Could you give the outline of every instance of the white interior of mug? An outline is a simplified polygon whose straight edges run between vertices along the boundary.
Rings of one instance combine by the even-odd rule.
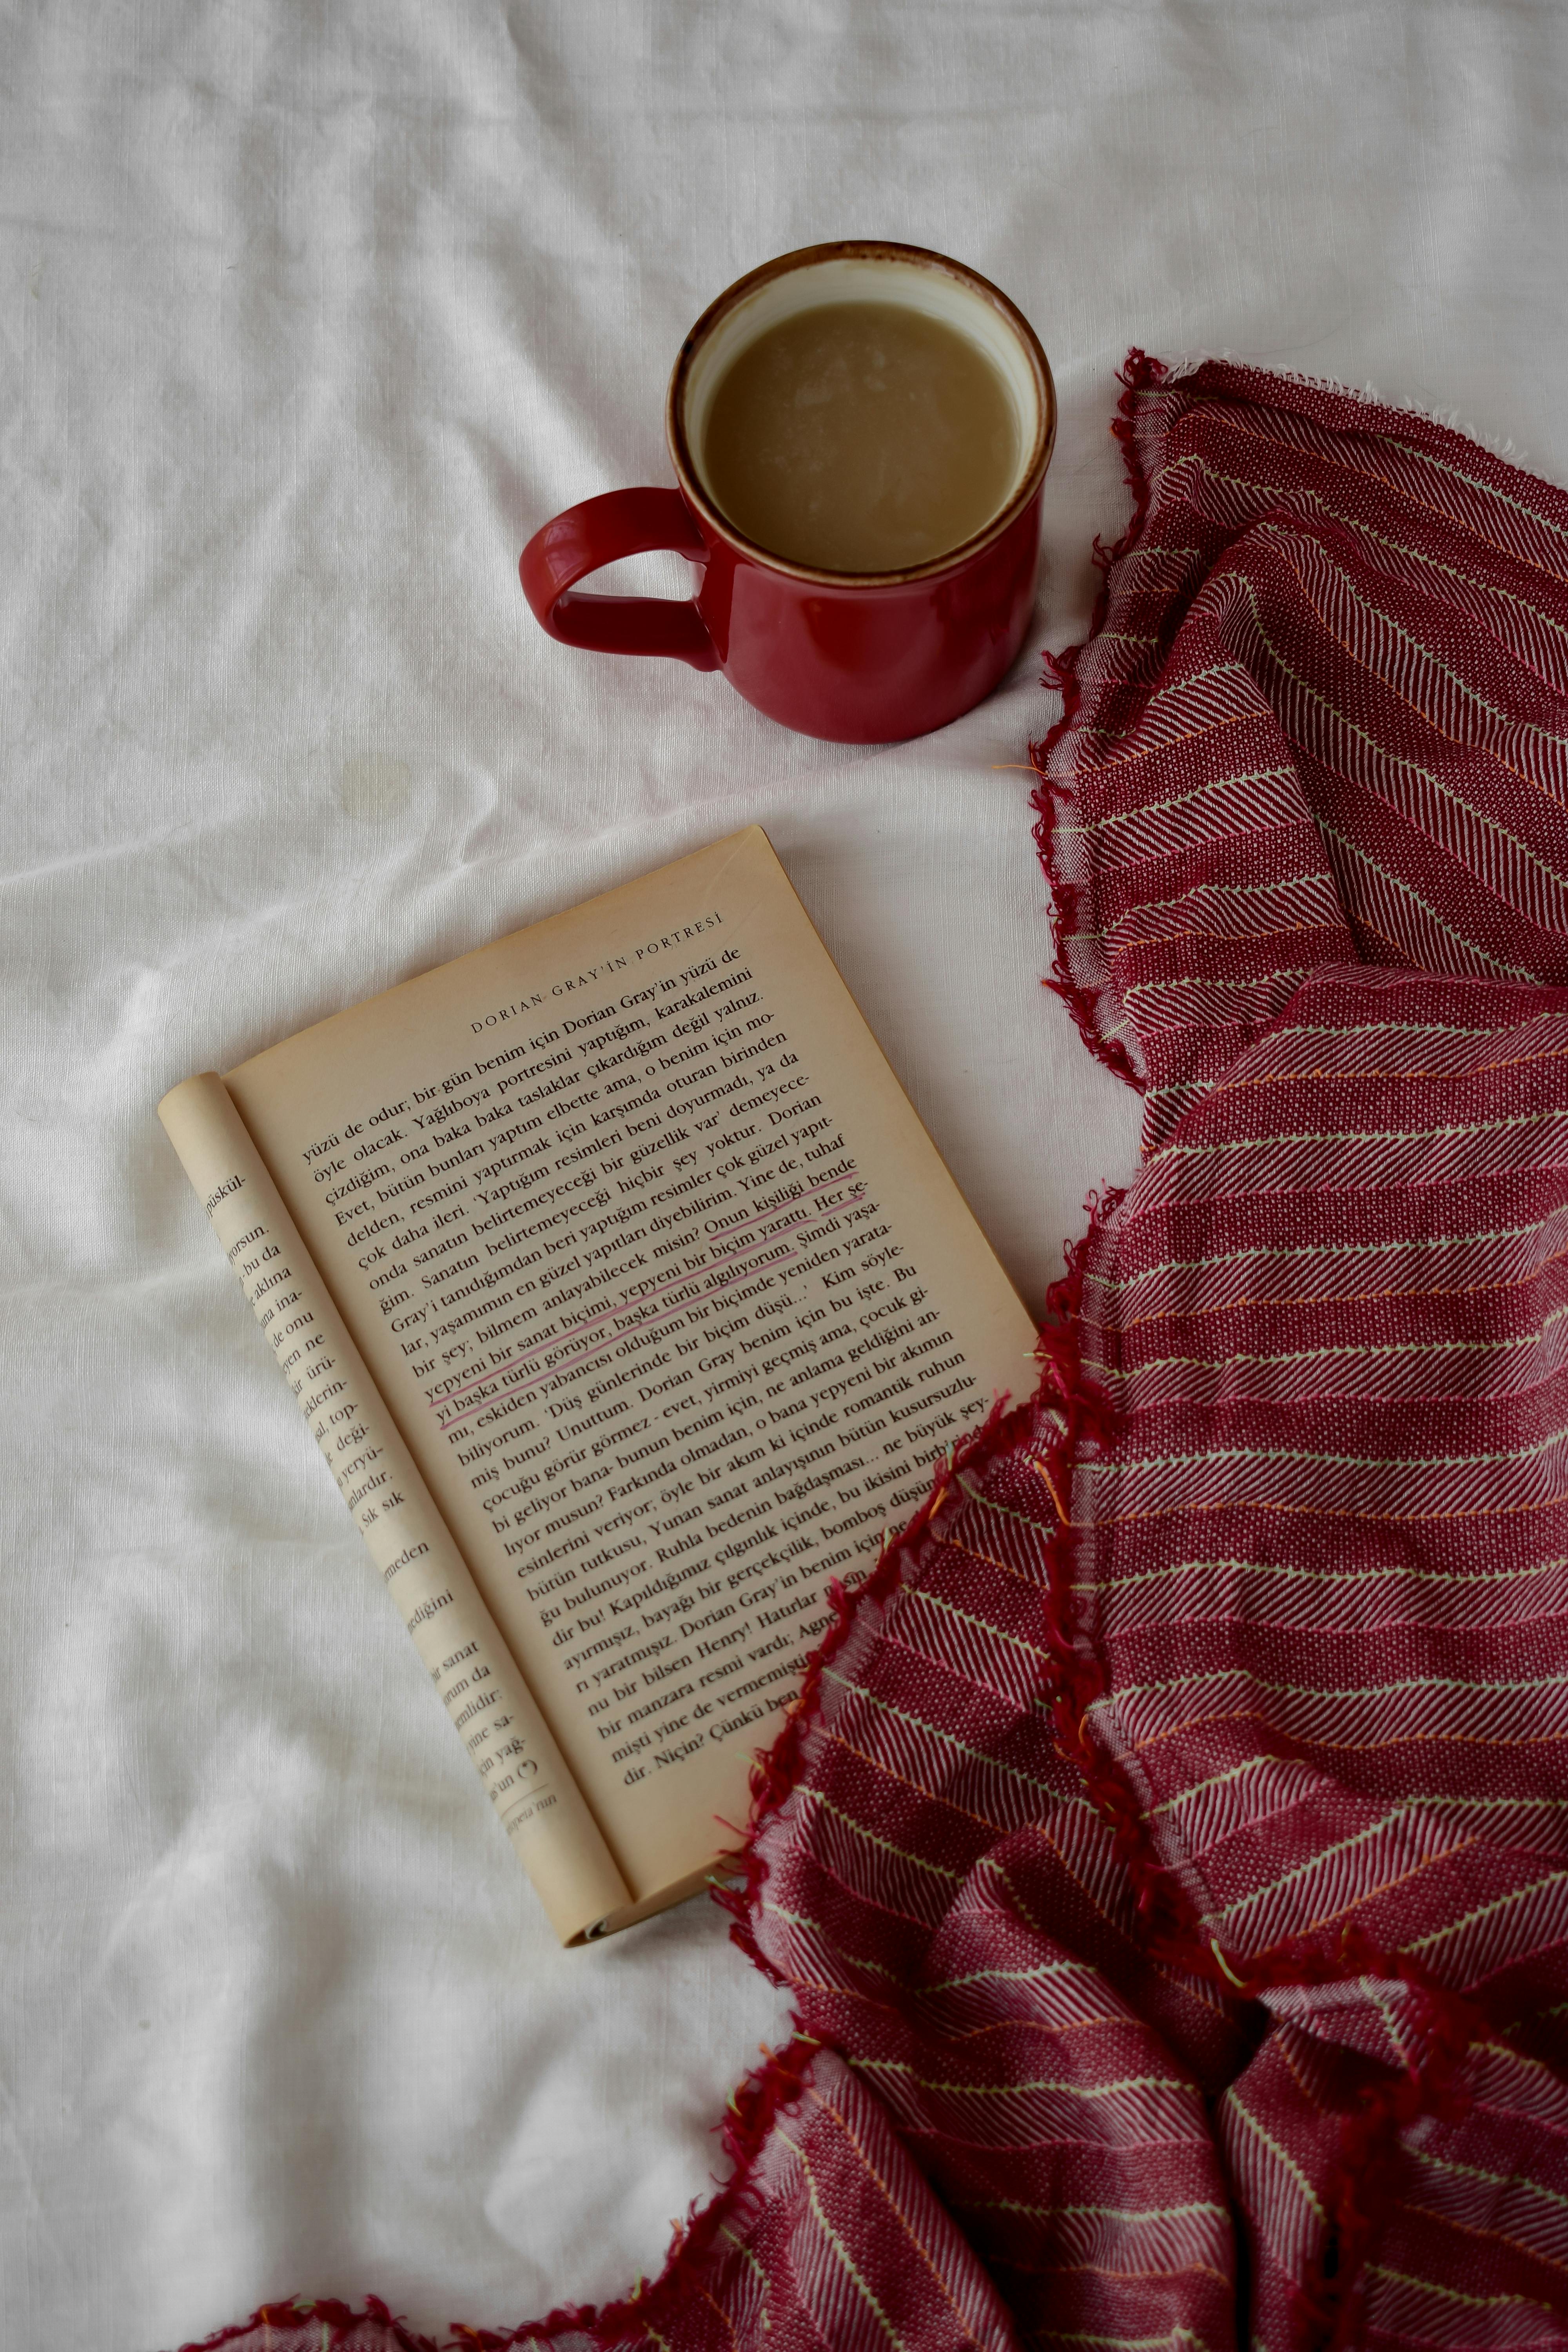
[[[893,302],[936,320],[963,334],[991,362],[1005,388],[1014,412],[1017,452],[1014,472],[994,511],[998,514],[1012,501],[1037,456],[1043,419],[1041,387],[1033,359],[1006,314],[984,291],[939,264],[880,254],[851,255],[806,262],[767,278],[721,314],[690,356],[683,391],[681,421],[690,458],[704,494],[712,499],[705,461],[706,427],[716,391],[734,362],[761,334],[802,311],[847,302]]]

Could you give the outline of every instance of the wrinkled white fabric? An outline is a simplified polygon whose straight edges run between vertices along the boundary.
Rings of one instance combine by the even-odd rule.
[[[384,2298],[426,2330],[616,2294],[661,2260],[669,2219],[705,2186],[724,2095],[776,2023],[773,2000],[701,1903],[584,1955],[556,1949],[153,1118],[168,1084],[746,822],[761,819],[1002,1258],[1037,1307],[1090,1184],[1128,1173],[1137,1112],[1037,985],[1049,952],[1018,763],[1056,708],[1037,686],[1039,648],[1082,634],[1093,589],[1088,543],[1127,510],[1106,425],[1122,352],[1224,349],[1444,409],[1563,479],[1566,16],[1550,2],[776,0],[347,0],[144,1],[13,0],[0,10],[0,719],[7,1431],[0,1891],[0,2343],[153,2352],[288,2293]],[[558,648],[528,618],[514,572],[522,540],[558,507],[623,482],[662,481],[661,389],[685,326],[744,268],[802,242],[869,233],[939,246],[988,272],[1029,312],[1050,352],[1063,404],[1036,632],[1008,686],[963,723],[912,746],[849,751],[784,735],[710,677]]]

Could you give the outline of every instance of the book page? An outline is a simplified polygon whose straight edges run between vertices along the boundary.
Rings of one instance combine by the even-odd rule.
[[[220,1079],[208,1073],[174,1088],[159,1107],[161,1118],[356,1524],[404,1616],[419,1654],[560,1937],[570,1943],[626,1906],[630,1895],[415,1465],[395,1426]]]
[[[234,1095],[637,1899],[685,1877],[729,1844],[747,1816],[749,1759],[773,1737],[826,1618],[826,1579],[859,1574],[929,1489],[932,1459],[1005,1392],[1032,1390],[1034,1328],[839,979],[760,828],[753,828],[307,1030],[229,1075]]]

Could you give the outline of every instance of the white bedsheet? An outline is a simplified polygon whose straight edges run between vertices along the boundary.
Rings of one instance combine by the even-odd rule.
[[[753,819],[763,821],[1002,1258],[1037,1307],[1089,1185],[1128,1171],[1136,1112],[1037,985],[1049,952],[1019,761],[1056,709],[1037,686],[1039,647],[1082,634],[1093,589],[1088,544],[1126,514],[1107,422],[1122,351],[1224,349],[1438,406],[1564,476],[1567,15],[1554,5],[1300,0],[782,0],[138,1],[14,0],[0,9],[0,646],[7,1416],[0,1835],[0,2344],[155,2352],[287,2293],[385,2297],[420,2327],[520,2319],[559,2299],[609,2297],[660,2262],[670,2218],[705,2187],[725,2093],[779,2020],[706,1904],[579,1956],[555,1948],[153,1118],[159,1092],[386,983]],[[1039,327],[1063,401],[1036,633],[1008,687],[944,735],[899,749],[847,751],[787,736],[688,669],[567,652],[533,627],[514,576],[521,541],[556,508],[621,482],[662,481],[661,387],[685,325],[744,268],[808,240],[868,233],[942,247],[997,278]]]

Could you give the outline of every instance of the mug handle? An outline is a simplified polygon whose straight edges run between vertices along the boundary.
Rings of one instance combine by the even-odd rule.
[[[718,655],[694,601],[574,593],[577,581],[625,556],[668,549],[703,562],[709,552],[679,490],[637,487],[594,497],[557,515],[532,537],[520,558],[521,585],[535,617],[549,635],[561,642],[592,650],[675,657],[701,671],[719,667]]]

